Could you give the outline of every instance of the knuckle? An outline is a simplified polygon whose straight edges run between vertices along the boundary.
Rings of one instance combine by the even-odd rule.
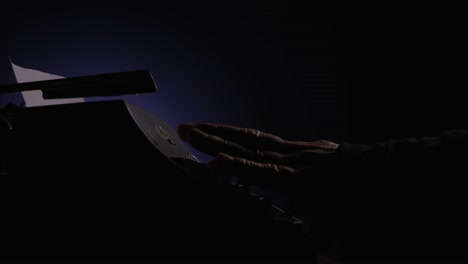
[[[254,150],[254,154],[259,157],[263,157],[267,154],[265,152],[258,149],[256,150]]]
[[[276,172],[274,173],[279,173],[281,171],[278,165],[270,163],[267,163],[266,166],[266,168],[270,170]]]

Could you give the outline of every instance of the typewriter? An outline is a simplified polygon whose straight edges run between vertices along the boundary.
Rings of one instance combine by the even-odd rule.
[[[1,174],[0,189],[2,213],[2,229],[0,255],[10,257],[137,257],[177,259],[218,258],[278,258],[288,260],[312,257],[314,252],[303,231],[303,222],[273,204],[271,198],[257,195],[248,186],[234,183],[230,177],[212,172],[191,153],[169,124],[155,114],[124,100],[109,100],[48,106],[4,108],[1,113],[0,138],[2,149],[0,156]],[[42,90],[44,98],[86,97],[155,92],[156,86],[149,70],[133,71],[9,85],[0,88],[2,92],[33,90]]]

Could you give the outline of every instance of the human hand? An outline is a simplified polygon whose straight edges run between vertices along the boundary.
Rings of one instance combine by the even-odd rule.
[[[245,181],[282,192],[289,192],[296,187],[301,185],[311,177],[310,173],[318,163],[335,152],[339,145],[330,141],[322,140],[307,142],[286,140],[278,136],[249,128],[242,128],[228,125],[203,123],[183,123],[178,128],[178,133],[181,139],[187,142],[196,149],[214,157],[213,161],[209,164],[212,168],[237,177]]]

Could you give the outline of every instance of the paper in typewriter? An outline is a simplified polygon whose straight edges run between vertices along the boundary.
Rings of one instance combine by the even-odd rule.
[[[65,78],[65,77],[44,72],[38,70],[21,67],[17,65],[10,61],[12,66],[17,83],[21,83],[39,81],[51,80],[56,79]],[[32,91],[25,91],[21,92],[27,107],[50,105],[62,104],[77,103],[84,102],[84,98],[57,99],[44,99],[42,95],[42,91],[38,90]]]

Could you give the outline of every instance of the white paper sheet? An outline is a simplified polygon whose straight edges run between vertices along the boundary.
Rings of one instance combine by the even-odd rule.
[[[44,72],[37,70],[21,67],[15,64],[10,60],[16,79],[18,83],[30,82],[56,79],[65,78],[65,77],[52,74]],[[45,100],[42,95],[42,91],[38,90],[33,91],[27,91],[21,92],[27,107],[40,106],[49,105],[64,104],[84,102],[84,98],[57,99],[49,99]]]

